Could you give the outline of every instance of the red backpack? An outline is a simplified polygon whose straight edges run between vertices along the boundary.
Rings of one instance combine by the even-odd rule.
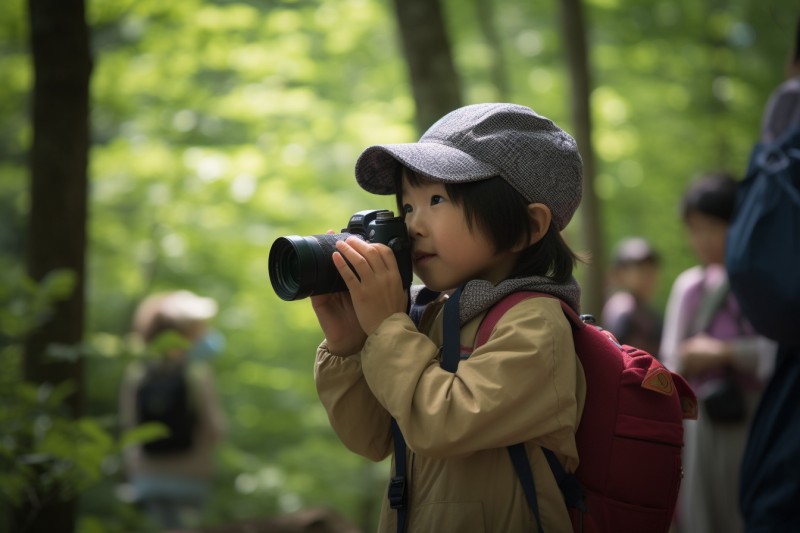
[[[545,449],[545,454],[568,504],[574,530],[585,532],[668,532],[676,503],[682,475],[683,418],[697,418],[697,402],[692,390],[683,378],[667,369],[651,355],[637,348],[619,344],[611,334],[583,320],[562,300],[562,309],[572,325],[575,348],[586,376],[586,397],[584,411],[575,436],[580,463],[574,474],[567,473],[551,451]],[[475,347],[485,343],[503,314],[520,301],[533,297],[556,297],[537,292],[517,292],[509,295],[494,305],[485,316],[477,334]],[[541,527],[531,469],[523,445],[509,446],[509,452],[541,532]]]

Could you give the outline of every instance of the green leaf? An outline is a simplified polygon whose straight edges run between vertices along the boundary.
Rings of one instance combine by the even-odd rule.
[[[133,445],[136,445],[156,440],[165,437],[169,436],[169,429],[163,423],[151,422],[136,427],[126,431],[122,435],[119,442],[120,450]]]
[[[65,300],[71,296],[76,284],[76,277],[73,271],[65,269],[57,269],[48,273],[42,280],[39,287],[42,294],[46,297],[48,301],[53,302]]]

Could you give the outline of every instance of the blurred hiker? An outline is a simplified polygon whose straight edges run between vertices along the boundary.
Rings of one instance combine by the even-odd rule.
[[[658,354],[661,340],[662,318],[653,306],[652,301],[658,282],[660,270],[660,257],[647,240],[640,237],[633,237],[622,240],[615,248],[610,273],[610,282],[613,292],[604,305],[600,324],[612,333],[621,343],[640,348],[655,356]]]
[[[146,359],[128,366],[120,391],[120,413],[122,428],[130,429],[145,423],[161,423],[167,435],[125,449],[125,466],[135,502],[163,529],[174,529],[194,525],[210,492],[214,449],[224,433],[225,424],[210,367],[206,360],[222,349],[222,337],[208,326],[217,311],[217,303],[213,300],[183,290],[150,296],[142,302],[135,313],[133,331],[146,344]]]
[[[750,424],[763,387],[774,363],[774,344],[766,338],[759,336],[743,314],[729,286],[724,264],[726,235],[734,207],[737,182],[725,173],[714,173],[702,177],[691,184],[682,198],[681,213],[693,249],[700,263],[679,275],[673,285],[667,306],[660,354],[665,366],[684,375],[696,391],[699,405],[698,421],[685,421],[684,477],[679,498],[677,524],[679,533],[700,533],[722,531],[734,533],[743,531],[743,521],[737,510],[740,465]]]

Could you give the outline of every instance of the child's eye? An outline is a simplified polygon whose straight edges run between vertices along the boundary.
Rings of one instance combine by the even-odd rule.
[[[403,213],[407,213],[405,214],[412,212],[413,209],[410,204],[404,204],[402,207],[402,208]]]
[[[440,203],[444,202],[445,198],[443,196],[439,195],[433,195],[431,198],[431,205],[436,205]]]

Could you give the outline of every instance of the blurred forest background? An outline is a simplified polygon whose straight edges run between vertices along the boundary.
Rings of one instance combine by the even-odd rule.
[[[741,177],[758,134],[761,111],[770,91],[781,81],[799,7],[786,0],[570,0],[539,2],[516,0],[182,0],[174,3],[157,0],[3,0],[0,9],[0,437],[0,532],[20,508],[46,531],[116,532],[144,530],[141,516],[120,498],[120,451],[125,442],[116,425],[117,392],[124,367],[140,353],[129,337],[131,315],[139,300],[153,291],[184,288],[218,299],[222,310],[215,324],[227,337],[227,349],[213,363],[231,430],[219,453],[214,496],[204,515],[209,526],[275,515],[321,505],[333,508],[367,531],[373,530],[388,474],[389,463],[372,464],[347,452],[334,436],[314,391],[311,362],[321,335],[307,301],[283,302],[272,291],[267,274],[268,247],[278,236],[314,234],[343,227],[354,211],[392,207],[392,199],[372,197],[355,186],[352,167],[361,149],[373,143],[414,141],[434,118],[457,105],[500,100],[526,104],[576,135],[592,167],[594,212],[582,209],[565,234],[576,250],[592,250],[594,262],[579,269],[580,280],[602,279],[610,249],[622,236],[641,235],[651,239],[664,258],[657,305],[663,307],[672,279],[693,262],[676,206],[686,183],[702,172],[723,168]],[[81,33],[82,18],[59,18],[84,8],[91,59],[69,54],[55,77],[85,76],[90,82],[86,109],[71,89],[47,94],[51,107],[34,106],[34,38],[62,24]],[[85,173],[73,182],[59,178],[59,172],[80,167],[80,116],[87,125]],[[63,265],[42,260],[66,244],[76,242],[80,257]],[[51,37],[38,48],[69,52],[76,41]],[[86,226],[72,226],[69,217],[82,216],[81,194],[85,200]],[[599,314],[594,286],[583,311]],[[64,112],[78,118],[50,126],[46,120]],[[47,148],[37,151],[36,136],[49,134]]]

